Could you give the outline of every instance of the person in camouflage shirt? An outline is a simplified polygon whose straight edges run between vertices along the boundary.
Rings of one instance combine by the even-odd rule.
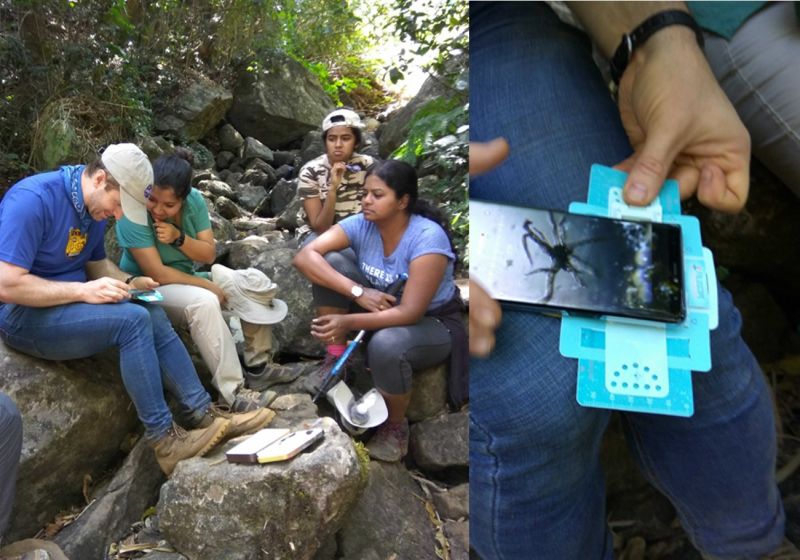
[[[298,191],[304,204],[298,216],[302,224],[298,229],[298,235],[303,242],[308,242],[310,233],[320,235],[338,221],[360,211],[360,195],[365,179],[367,168],[373,164],[375,160],[370,156],[354,152],[361,142],[362,121],[356,113],[347,109],[338,109],[326,116],[322,124],[326,153],[310,161],[303,166],[299,174]]]

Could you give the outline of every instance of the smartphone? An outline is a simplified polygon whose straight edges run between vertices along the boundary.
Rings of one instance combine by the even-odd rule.
[[[484,286],[492,297],[511,308],[531,308],[539,311],[568,312],[595,316],[607,315],[674,323],[682,322],[686,317],[684,288],[682,239],[680,226],[671,224],[622,220],[470,200],[470,275]]]
[[[150,302],[155,302],[163,300],[163,295],[156,290],[130,289],[129,294],[132,299],[136,299],[141,301]]]

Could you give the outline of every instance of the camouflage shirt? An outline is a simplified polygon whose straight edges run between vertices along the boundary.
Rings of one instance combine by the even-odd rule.
[[[337,195],[335,208],[334,223],[346,217],[360,212],[360,195],[365,181],[366,169],[374,163],[374,157],[362,154],[354,153],[345,164],[357,167],[357,171],[345,170]],[[329,190],[331,165],[328,160],[327,155],[324,154],[306,163],[301,169],[298,178],[298,193],[302,201],[312,198],[319,198],[323,205]],[[298,223],[302,224],[297,230],[297,235],[301,237],[312,231],[304,207],[301,206],[298,213]]]

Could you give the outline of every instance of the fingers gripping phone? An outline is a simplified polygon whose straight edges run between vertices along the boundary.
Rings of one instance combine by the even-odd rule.
[[[566,213],[561,211],[527,208],[470,200],[470,275],[483,284],[492,297],[511,308],[531,308],[542,311],[563,311],[593,315],[609,315],[676,323],[685,320],[685,308],[681,228],[672,224],[630,221]]]

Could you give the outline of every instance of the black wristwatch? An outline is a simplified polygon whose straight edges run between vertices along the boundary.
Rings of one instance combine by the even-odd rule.
[[[704,40],[702,30],[689,13],[679,10],[667,10],[655,14],[648,18],[628,34],[623,34],[622,40],[610,61],[610,69],[612,78],[615,84],[619,84],[620,79],[631,59],[633,52],[642,45],[656,32],[671,25],[680,25],[689,27],[694,31],[700,48],[704,47]]]
[[[180,232],[179,236],[174,241],[169,244],[174,247],[179,248],[184,244],[185,240],[185,232],[181,229],[179,227],[179,232]]]

